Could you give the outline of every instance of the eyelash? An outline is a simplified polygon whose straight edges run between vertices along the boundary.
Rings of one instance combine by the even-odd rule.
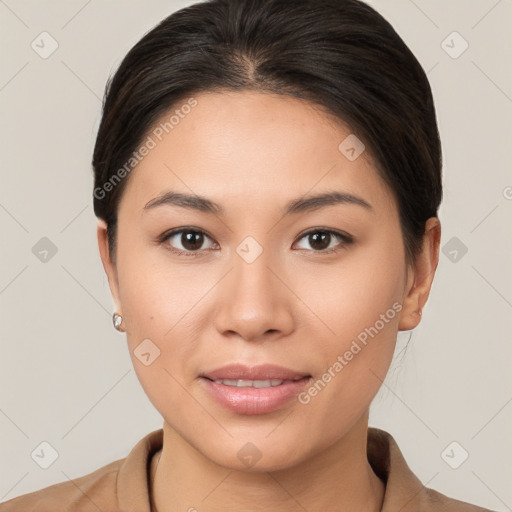
[[[350,235],[330,229],[316,228],[303,233],[297,240],[301,240],[309,235],[317,233],[321,233],[333,235],[341,240],[340,244],[345,245],[353,244],[354,240]],[[184,228],[182,227],[163,234],[158,240],[161,245],[175,235],[181,233],[190,233],[206,235],[208,238],[213,239],[205,231],[194,228]],[[190,251],[183,251],[175,248],[167,244],[167,249],[178,256],[195,257],[201,256],[204,250]],[[334,247],[333,248],[321,250],[317,250],[299,249],[318,253],[322,255],[330,254],[338,252],[344,248]]]

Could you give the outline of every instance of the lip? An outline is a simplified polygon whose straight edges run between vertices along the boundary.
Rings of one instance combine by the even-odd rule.
[[[202,373],[199,377],[205,377],[212,380],[231,379],[260,380],[267,380],[271,379],[280,380],[296,380],[310,375],[308,373],[295,371],[281,366],[271,364],[267,364],[255,366],[249,366],[241,364],[230,364],[214,370]]]
[[[252,367],[239,364],[232,364],[201,374],[199,379],[209,396],[225,408],[238,414],[251,415],[270,413],[280,408],[297,396],[310,380],[311,375],[303,372],[298,372],[279,366],[266,364]],[[215,382],[213,381],[222,379],[237,380],[284,380],[282,384],[275,386],[263,388],[245,387],[237,387]]]

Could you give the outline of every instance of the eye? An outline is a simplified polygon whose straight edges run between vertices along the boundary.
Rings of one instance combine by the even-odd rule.
[[[205,239],[212,239],[201,230],[186,228],[181,228],[164,234],[160,240],[160,244],[169,241],[173,242],[168,244],[170,250],[180,255],[191,256],[196,256],[200,254],[200,250],[204,243]],[[178,243],[178,247],[174,246]]]
[[[206,239],[212,240],[204,231],[190,228],[179,228],[163,235],[158,242],[165,243],[168,249],[177,254],[187,256],[199,256],[205,250],[212,250],[212,247],[204,249],[203,245]],[[350,235],[332,230],[320,228],[304,233],[298,240],[306,239],[309,244],[313,247],[313,252],[328,254],[342,250],[343,246],[353,243],[354,239]],[[338,240],[339,242],[332,247],[331,242]],[[166,243],[169,241],[173,243]]]
[[[313,247],[314,252],[319,252],[323,254],[336,252],[342,249],[343,245],[347,245],[353,243],[353,239],[350,235],[332,230],[316,228],[316,229],[303,234],[299,240],[306,238],[308,243]],[[331,246],[331,241],[338,239],[338,244]]]

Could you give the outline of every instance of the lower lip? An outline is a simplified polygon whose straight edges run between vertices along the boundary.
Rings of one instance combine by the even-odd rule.
[[[306,377],[295,381],[285,381],[280,385],[266,388],[240,387],[230,386],[215,382],[203,377],[200,379],[204,384],[207,391],[216,401],[228,409],[239,414],[252,415],[268,413],[277,410],[290,400],[298,395],[308,382],[310,378]]]

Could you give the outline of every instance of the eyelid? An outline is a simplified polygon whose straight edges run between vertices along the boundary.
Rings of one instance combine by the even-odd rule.
[[[319,232],[333,234],[342,239],[347,243],[350,243],[354,241],[354,237],[347,233],[336,229],[319,226],[318,227],[312,228],[305,231],[298,235],[297,239],[299,240],[308,235]],[[320,250],[315,252],[321,252]]]
[[[335,236],[342,240],[339,245],[343,245],[341,246],[352,244],[355,240],[351,235],[345,232],[330,228],[319,226],[307,230],[298,235],[296,241],[299,241],[311,234],[320,232],[330,234]],[[161,245],[175,235],[184,232],[190,232],[204,235],[213,241],[213,237],[209,235],[207,231],[199,228],[183,226],[185,227],[176,228],[166,232],[159,237],[158,241]],[[184,251],[171,246],[167,249],[176,254],[188,256],[200,256],[206,251],[210,251],[213,249],[202,249],[195,251]],[[306,249],[297,249],[300,250],[315,253],[322,255],[341,251],[343,247],[341,249],[336,246],[335,247],[318,251]]]
[[[199,228],[191,227],[183,226],[185,227],[176,228],[166,232],[158,238],[158,242],[162,244],[167,241],[175,235],[184,232],[190,232],[198,234],[203,234],[208,238],[213,241],[214,239],[204,230]],[[213,249],[203,249],[195,251],[186,251],[174,248],[168,244],[170,246],[166,248],[175,254],[179,255],[192,256],[192,257],[202,255],[205,251]]]
[[[314,233],[327,233],[336,237],[342,241],[335,246],[330,248],[321,250],[299,249],[298,250],[320,255],[326,255],[340,252],[348,245],[352,244],[356,240],[352,236],[345,232],[325,227],[319,226],[308,230],[298,235],[297,240],[298,241],[302,240],[305,237]]]

